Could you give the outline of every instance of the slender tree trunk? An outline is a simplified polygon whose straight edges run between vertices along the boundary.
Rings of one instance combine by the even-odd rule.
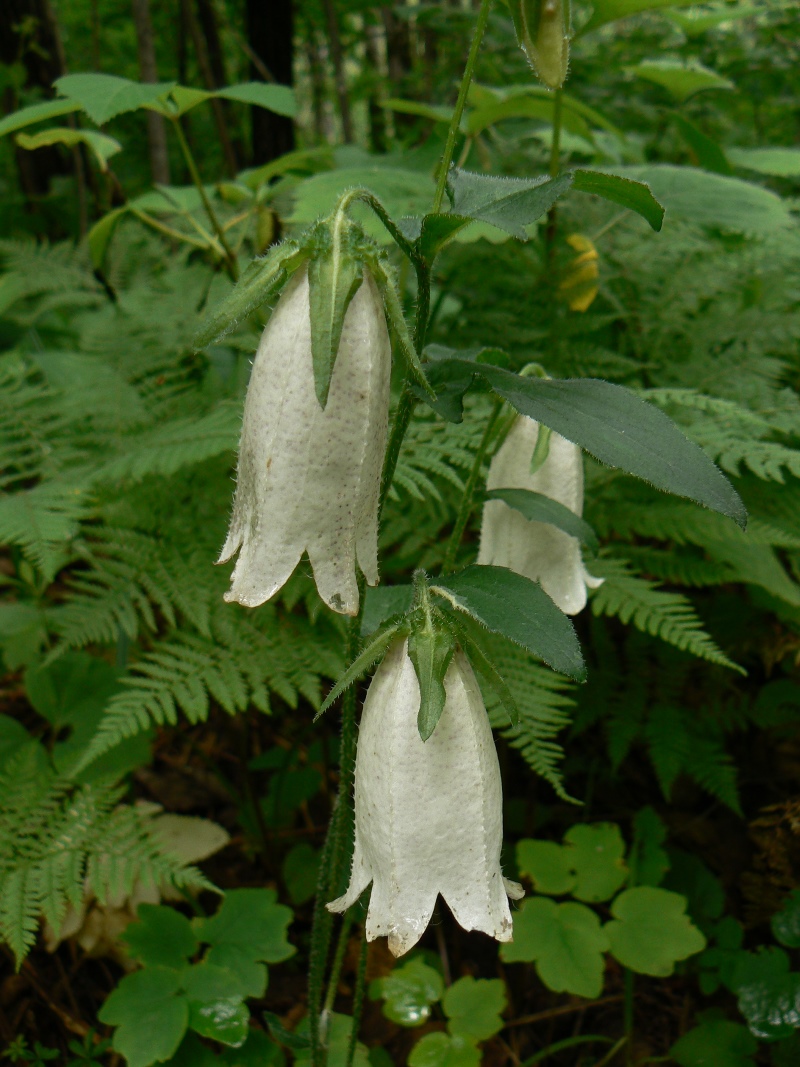
[[[255,79],[263,79],[263,69],[267,69],[278,84],[293,85],[293,15],[292,0],[246,0],[246,8],[249,46],[260,62],[251,65],[251,76]],[[252,157],[255,164],[268,162],[294,148],[294,129],[292,120],[257,107],[252,107]]]
[[[387,148],[387,138],[386,115],[384,108],[380,105],[379,94],[381,89],[384,64],[380,48],[382,34],[379,27],[369,24],[365,28],[365,56],[373,76],[373,80],[368,102],[368,110],[371,148],[377,152],[385,152]]]
[[[316,33],[312,27],[308,27],[306,35],[306,52],[311,82],[312,94],[312,107],[314,119],[314,128],[316,136],[319,141],[327,140],[324,104],[325,100],[325,78],[323,64]]]
[[[345,143],[352,143],[353,139],[352,121],[344,65],[339,26],[334,0],[322,0],[326,18],[331,58],[334,72],[334,83],[339,106],[342,125],[343,139]]]
[[[203,36],[190,0],[183,0],[186,12],[185,23],[188,28],[201,77],[207,90],[212,91],[220,87],[216,80]],[[224,109],[222,100],[212,98],[211,104],[218,135],[229,176],[235,177],[238,169],[236,157],[229,134],[229,116]]]
[[[156,83],[158,79],[152,22],[150,14],[149,0],[132,0],[134,25],[136,33],[139,64],[142,82]],[[162,116],[147,110],[147,129],[149,154],[152,179],[155,184],[170,184],[170,172],[165,123]]]

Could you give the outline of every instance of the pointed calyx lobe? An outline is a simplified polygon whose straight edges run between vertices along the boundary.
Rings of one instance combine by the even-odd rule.
[[[512,924],[508,900],[523,895],[520,886],[503,878],[499,860],[502,841],[502,784],[493,737],[477,682],[463,651],[456,648],[445,676],[446,705],[428,741],[422,741],[418,728],[420,689],[405,639],[392,645],[370,684],[361,721],[355,775],[355,847],[350,884],[346,893],[328,905],[330,911],[346,911],[373,882],[366,928],[368,941],[386,935],[393,955],[400,956],[416,945],[429,923],[439,893],[464,929],[481,931],[503,942],[512,939]]]
[[[325,407],[321,406],[315,382],[308,271],[301,268],[293,275],[263,333],[255,359],[245,404],[232,521],[219,563],[240,552],[226,599],[254,608],[272,597],[287,581],[304,552],[308,553],[320,597],[335,611],[355,615],[358,609],[356,561],[371,585],[378,582],[377,540],[379,485],[387,435],[391,349],[382,301],[369,270],[359,274],[359,283],[343,317]]]

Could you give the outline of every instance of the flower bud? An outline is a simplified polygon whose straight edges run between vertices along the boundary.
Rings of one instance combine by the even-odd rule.
[[[567,76],[569,57],[569,21],[567,0],[509,0],[519,44],[523,49],[535,73],[546,86],[556,90],[562,86]]]
[[[272,597],[287,581],[305,550],[308,554],[320,596],[334,611],[355,615],[358,609],[356,561],[370,585],[378,582],[377,544],[379,488],[387,435],[391,349],[382,300],[371,274],[367,269],[345,312],[324,409],[315,392],[308,270],[302,266],[286,286],[260,340],[245,401],[233,513],[228,536],[218,562],[225,562],[239,551],[226,599],[254,608]]]
[[[508,900],[523,896],[522,887],[502,877],[500,862],[502,838],[502,785],[494,741],[478,684],[465,654],[456,648],[445,676],[445,705],[434,731],[424,742],[418,730],[421,691],[405,640],[393,643],[371,682],[364,707],[359,734],[355,774],[355,844],[350,884],[345,894],[327,905],[330,911],[343,912],[373,883],[366,925],[367,940],[388,935],[390,952],[400,957],[418,942],[429,922],[439,893],[465,930],[479,930],[503,942],[512,940],[512,923]]]
[[[551,524],[530,520],[500,500],[489,500],[484,506],[478,563],[505,567],[537,582],[565,614],[576,614],[586,605],[586,589],[598,587],[603,582],[588,573],[583,563],[579,540]],[[487,481],[487,489],[518,488],[540,493],[562,504],[580,517],[583,507],[583,467],[580,447],[551,431],[547,459],[531,473],[531,459],[536,447],[540,428],[538,422],[519,415],[491,463]]]

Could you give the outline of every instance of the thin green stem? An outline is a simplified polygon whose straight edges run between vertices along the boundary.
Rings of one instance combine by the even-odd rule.
[[[447,134],[444,151],[439,168],[436,191],[432,210],[434,214],[440,212],[445,190],[449,169],[452,159],[469,88],[472,80],[478,54],[489,16],[492,0],[481,0],[477,21],[456,103]]]
[[[462,498],[457,518],[446,549],[441,571],[442,576],[453,570],[458,549],[465,529],[473,508],[475,491],[491,436],[502,408],[502,401],[497,401],[494,406],[488,420],[471,468]]]
[[[366,981],[367,950],[366,933],[362,930],[353,1001],[353,1022],[347,1054],[345,1067],[352,1067],[357,1044],[357,1037],[362,1014]]]
[[[179,117],[175,117],[171,120],[185,161],[192,180],[198,192],[209,220],[225,253],[226,267],[231,277],[234,282],[238,280],[238,268],[236,259],[229,245],[224,231],[208,198],[195,160],[185,136]]]
[[[560,146],[562,125],[563,107],[563,94],[561,89],[556,89],[554,95],[552,136],[549,169],[550,176],[554,178],[558,175],[560,167]]]
[[[323,1010],[326,1014],[330,1013],[333,1009],[350,932],[351,920],[348,911],[343,917],[330,974]]]

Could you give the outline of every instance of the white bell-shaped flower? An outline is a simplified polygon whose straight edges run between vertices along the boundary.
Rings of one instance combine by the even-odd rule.
[[[505,567],[541,584],[544,590],[564,613],[572,615],[582,610],[587,600],[586,588],[597,588],[603,580],[591,576],[583,565],[579,540],[551,524],[529,520],[503,501],[491,500],[484,505],[478,563]],[[529,418],[519,415],[492,461],[487,480],[487,489],[514,488],[537,492],[564,505],[579,517],[582,513],[584,491],[582,449],[555,432],[551,432],[548,455],[543,464],[532,475],[530,465],[538,437],[539,423]]]
[[[387,935],[390,952],[399,957],[418,943],[430,920],[439,893],[464,929],[481,931],[503,942],[512,939],[512,921],[508,901],[523,896],[522,887],[502,877],[500,858],[502,839],[502,790],[499,766],[489,721],[475,676],[464,653],[457,648],[445,677],[446,703],[439,722],[427,742],[420,740],[417,724],[420,701],[419,683],[404,640],[391,646],[370,684],[360,726],[355,773],[355,848],[348,892],[328,905],[330,911],[342,912],[356,902],[369,883],[373,883],[366,925],[367,940]]]
[[[302,267],[288,283],[264,331],[255,358],[245,404],[239,454],[236,492],[230,529],[218,562],[225,562],[240,551],[225,599],[253,608],[268,600],[284,585],[306,550],[321,598],[335,611],[355,615],[359,607],[356,561],[372,586],[378,582],[377,540],[380,481],[387,436],[391,347],[382,301],[368,270],[346,313],[326,407],[322,409],[314,390],[308,272]]]

